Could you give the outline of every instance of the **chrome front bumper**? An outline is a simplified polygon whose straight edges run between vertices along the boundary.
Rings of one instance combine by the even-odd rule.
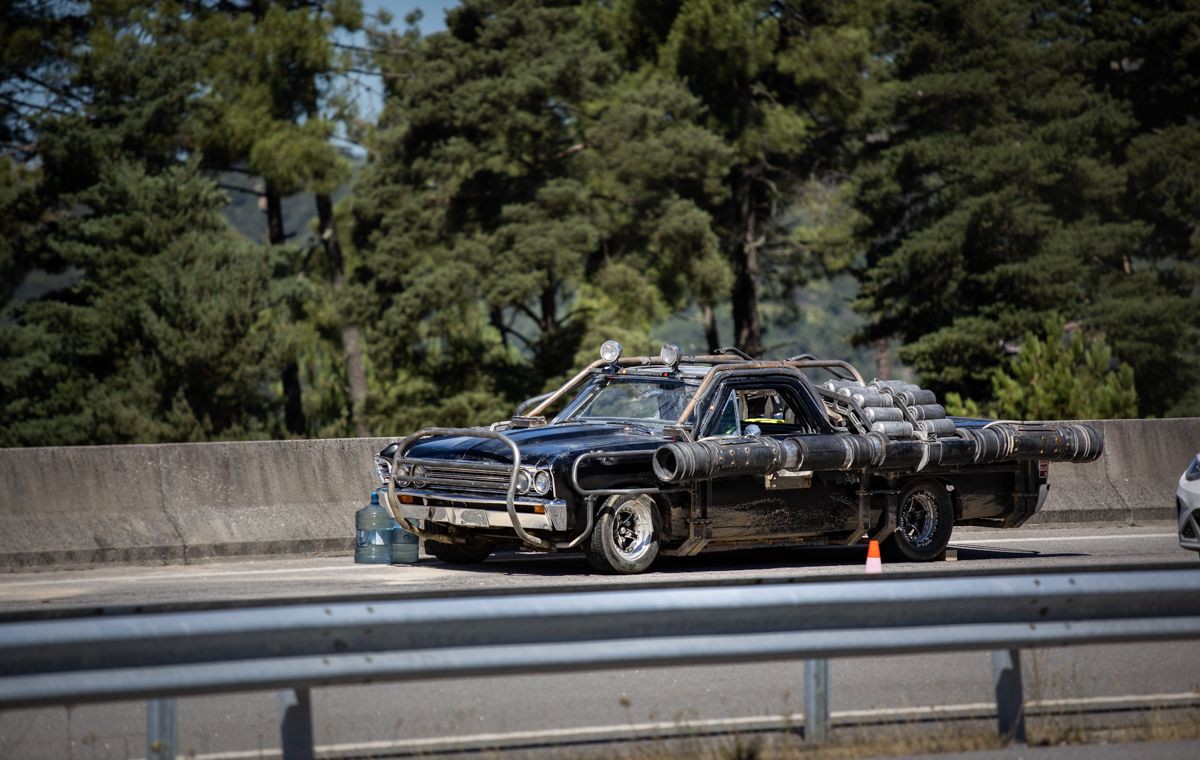
[[[399,510],[406,520],[416,520],[464,527],[513,529],[513,524],[503,499],[497,499],[416,489],[395,489],[396,497],[411,497],[415,503],[398,503]],[[567,531],[567,506],[564,500],[518,499],[513,502],[516,507],[542,506],[546,514],[516,512],[516,518],[523,529],[555,531]]]

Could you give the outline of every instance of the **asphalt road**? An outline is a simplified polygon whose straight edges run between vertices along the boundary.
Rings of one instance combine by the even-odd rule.
[[[423,682],[316,690],[313,696],[317,743],[351,753],[385,750],[423,753],[451,749],[457,740],[476,745],[527,745],[691,731],[766,728],[784,723],[803,708],[801,662]],[[269,597],[301,597],[401,589],[528,588],[583,583],[630,583],[638,580],[588,576],[583,558],[516,555],[493,559],[476,569],[451,568],[426,559],[414,566],[382,567],[354,566],[348,557],[228,562],[182,567],[126,567],[0,575],[0,610]],[[1128,714],[1128,709],[1159,705],[1194,716],[1200,701],[1200,671],[1193,641],[1173,644],[1113,645],[1032,652],[1022,662],[1032,712]],[[831,694],[835,725],[920,721],[944,715],[984,715],[993,701],[990,654],[980,653],[833,661]],[[1179,549],[1170,524],[1135,527],[1069,526],[1001,532],[967,528],[954,533],[957,561],[884,568],[958,573],[978,569],[1016,569],[1173,563],[1195,568],[1197,555]],[[140,702],[0,712],[0,758],[139,757],[145,753],[145,707]],[[192,755],[226,758],[269,756],[278,745],[275,694],[257,693],[180,700],[180,748]],[[663,562],[653,578],[692,581],[861,573],[864,551],[860,548],[727,553]],[[574,751],[560,748],[550,754],[570,758]]]

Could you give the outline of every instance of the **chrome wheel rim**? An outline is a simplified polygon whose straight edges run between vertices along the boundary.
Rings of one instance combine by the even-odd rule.
[[[900,530],[909,544],[915,547],[924,547],[931,543],[938,527],[938,501],[936,495],[930,491],[923,489],[910,494],[900,509]]]
[[[613,511],[612,530],[612,544],[617,555],[625,561],[634,562],[645,556],[650,549],[653,537],[653,524],[649,504],[640,500],[630,500],[622,503]]]

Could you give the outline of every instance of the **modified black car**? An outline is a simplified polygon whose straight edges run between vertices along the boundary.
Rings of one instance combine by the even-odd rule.
[[[925,561],[942,556],[955,524],[1016,528],[1034,515],[1046,500],[1049,461],[1092,461],[1102,454],[1101,432],[1084,424],[1003,422],[949,417],[932,392],[902,381],[870,381],[847,362],[803,356],[784,361],[755,361],[733,348],[708,356],[681,356],[677,346],[665,346],[659,357],[622,357],[620,344],[609,340],[596,361],[555,392],[537,400],[509,420],[484,428],[421,430],[386,447],[375,459],[385,503],[402,527],[423,537],[427,553],[450,563],[481,563],[498,545],[518,543],[544,552],[582,549],[590,564],[601,572],[640,573],[662,555],[687,556],[710,550],[803,544],[851,544],[877,538],[894,560]],[[545,411],[562,407],[551,420]]]

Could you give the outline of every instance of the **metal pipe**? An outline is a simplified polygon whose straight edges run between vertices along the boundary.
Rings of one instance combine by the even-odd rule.
[[[610,363],[600,359],[593,362],[544,399],[525,416],[532,417],[539,416],[597,370],[606,367],[668,366],[658,357],[623,357],[614,362]],[[741,364],[743,360],[736,357],[704,355],[681,357],[680,363]]]
[[[446,436],[469,436],[499,440],[508,445],[512,454],[512,469],[505,497],[505,506],[514,530],[522,541],[532,546],[542,548],[551,548],[550,542],[529,534],[520,523],[515,507],[515,497],[521,461],[519,448],[513,440],[499,431],[494,431],[484,428],[425,428],[404,438],[398,446],[393,456],[391,474],[387,482],[387,507],[393,518],[406,530],[423,538],[429,538],[430,534],[411,525],[402,515],[395,496],[394,482],[399,460],[404,458],[409,448],[422,438],[441,435]]]
[[[870,466],[885,470],[921,470],[930,465],[1006,462],[1035,459],[1052,461],[1091,462],[1102,454],[1103,438],[1100,430],[1077,423],[1004,423],[980,429],[935,429],[940,435],[957,432],[958,436],[933,441],[893,440],[883,433],[910,423],[874,422],[871,433],[802,435],[779,439],[765,438],[719,438],[665,444],[655,451],[653,462],[655,477],[666,483],[687,483],[705,479],[747,475],[766,475],[782,469],[806,469],[822,471],[848,471]]]

